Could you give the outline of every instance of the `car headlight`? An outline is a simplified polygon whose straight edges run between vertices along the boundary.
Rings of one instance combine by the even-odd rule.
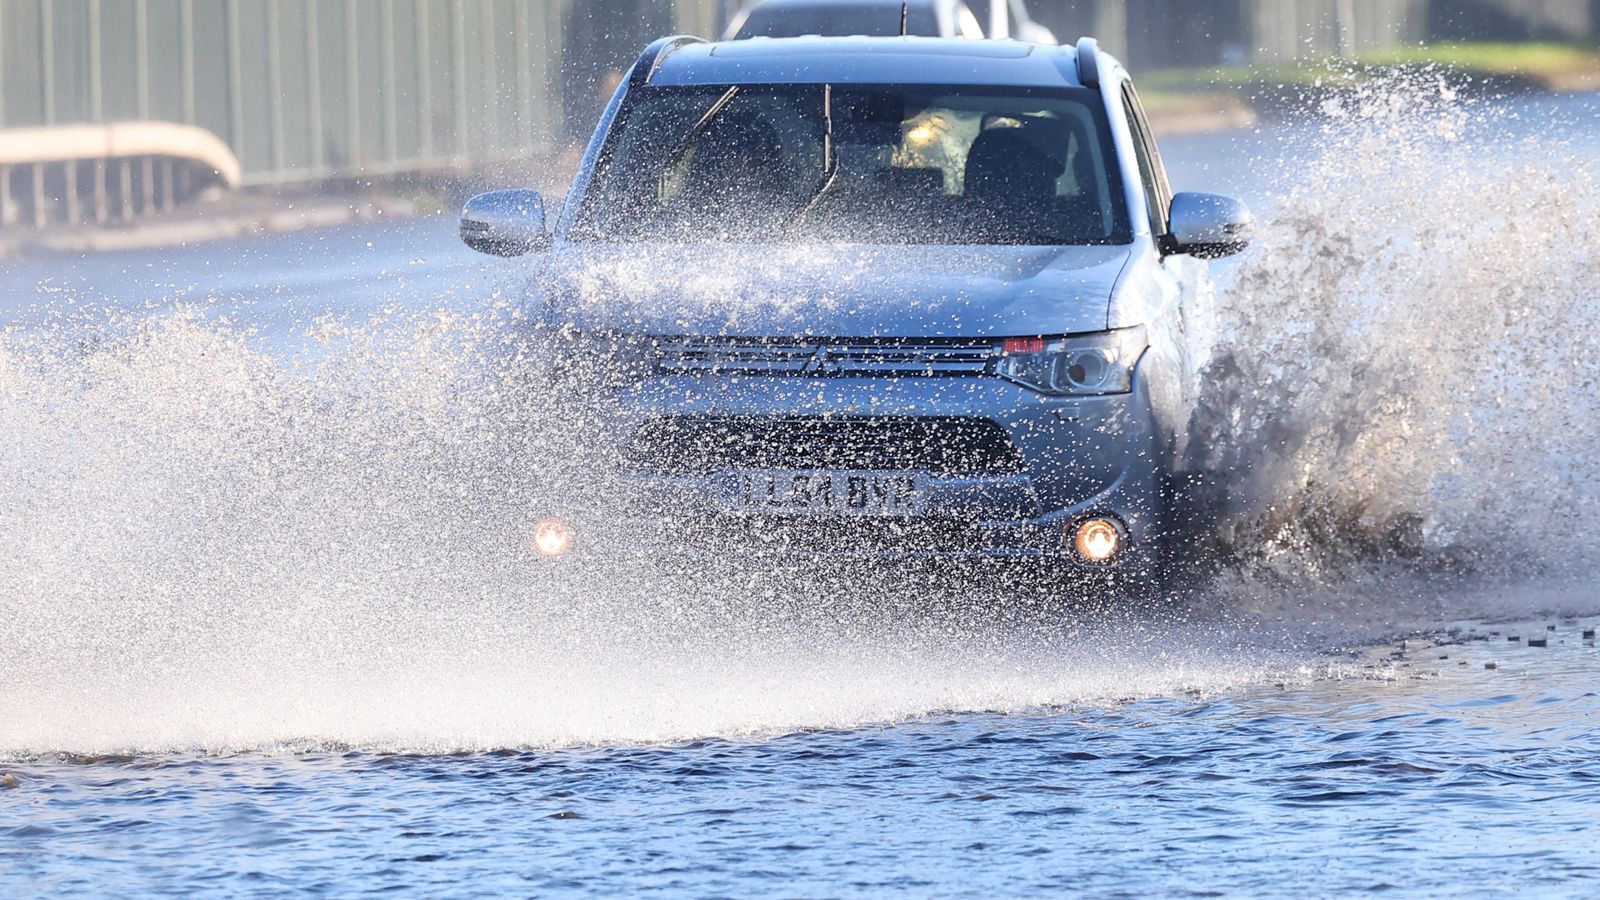
[[[997,375],[1051,396],[1118,394],[1130,392],[1135,367],[1148,345],[1144,325],[1093,334],[1059,338],[1011,338],[1003,342],[1001,356],[995,361],[994,370]]]

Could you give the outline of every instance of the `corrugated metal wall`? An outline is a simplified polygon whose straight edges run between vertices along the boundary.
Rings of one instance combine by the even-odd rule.
[[[715,34],[734,6],[732,0],[0,0],[0,128],[134,119],[177,122],[205,127],[226,142],[240,159],[245,184],[271,184],[464,166],[541,156],[585,135],[604,84],[660,29]],[[1553,34],[1594,27],[1596,0],[1456,0],[1134,0],[1031,0],[1035,13],[1067,40],[1092,32],[1138,68],[1293,58],[1339,48],[1344,19],[1354,24],[1344,41],[1357,50],[1428,38],[1430,21],[1467,3],[1484,31],[1503,32],[1505,21],[1528,21]]]
[[[1524,36],[1514,26],[1539,14],[1550,20],[1545,4],[1566,4],[1564,22],[1591,23],[1582,6],[1599,0],[1182,0],[1033,0],[1036,16],[1066,41],[1089,32],[1136,69],[1279,61],[1319,56],[1343,50],[1358,52],[1453,36],[1439,31],[1433,21],[1494,21],[1475,35],[1479,39],[1497,36],[1514,39]],[[1583,35],[1569,26],[1567,39]],[[1499,19],[1487,14],[1492,5]]]
[[[1600,0],[1433,0],[1428,7],[1429,38],[1449,40],[1521,40],[1593,41],[1600,37]]]
[[[1360,52],[1422,41],[1425,36],[1425,12],[1428,0],[1275,0],[1250,4],[1249,24],[1255,60],[1283,61],[1335,52],[1344,49]],[[1345,27],[1350,29],[1348,36],[1340,34]]]
[[[524,158],[554,151],[566,138],[561,102],[562,17],[573,0],[0,0],[0,128],[135,119],[162,120],[202,126],[225,140],[241,161],[245,184],[264,184],[381,174]],[[710,17],[717,0],[677,0],[677,19],[688,22]]]

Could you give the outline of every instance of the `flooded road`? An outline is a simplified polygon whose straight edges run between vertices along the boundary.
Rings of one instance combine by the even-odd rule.
[[[134,894],[206,890],[249,895],[399,889],[424,893],[592,894],[620,891],[704,896],[761,893],[832,896],[1083,893],[1104,896],[1497,893],[1589,897],[1600,887],[1600,812],[1593,799],[1600,776],[1600,662],[1586,620],[1523,625],[1514,643],[1504,627],[1478,626],[1483,639],[1442,646],[1412,640],[1401,654],[1382,647],[1334,662],[1318,675],[1279,673],[1289,681],[1216,686],[1217,673],[1194,672],[1194,687],[1141,699],[995,711],[927,709],[906,721],[675,743],[437,755],[330,746],[209,755],[159,754],[120,758],[47,757],[16,765],[21,785],[1,795],[0,877],[23,892],[96,893],[112,885]]]
[[[1459,114],[1452,101],[1399,94],[1302,126],[1163,142],[1180,188],[1240,192],[1264,217],[1258,249],[1220,274],[1233,293],[1212,322],[1201,436],[1227,486],[1216,544],[1178,602],[1140,609],[1053,608],[1021,588],[901,570],[780,579],[753,569],[692,578],[625,566],[598,572],[539,569],[519,547],[532,503],[518,487],[541,453],[525,388],[484,377],[518,323],[515,267],[462,249],[445,217],[158,250],[22,260],[0,270],[0,410],[4,504],[0,508],[0,891],[13,894],[414,890],[431,894],[653,892],[684,895],[1214,894],[1483,893],[1590,896],[1600,891],[1600,689],[1596,429],[1597,169],[1595,97],[1531,98]]]

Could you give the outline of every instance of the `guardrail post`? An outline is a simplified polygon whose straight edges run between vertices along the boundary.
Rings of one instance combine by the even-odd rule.
[[[133,213],[132,207],[133,201],[131,160],[125,158],[119,161],[119,188],[120,198],[119,215],[123,221],[131,220]]]
[[[141,200],[140,211],[147,214],[155,203],[154,164],[153,158],[145,155],[141,160]]]
[[[173,177],[174,179],[174,163],[170,157],[164,157],[162,163],[162,176],[161,181],[162,187],[160,199],[160,210],[169,211],[174,207],[175,203]]]
[[[63,169],[63,186],[65,205],[65,212],[67,224],[72,225],[78,224],[80,216],[80,199],[78,195],[78,160],[68,160],[62,163]]]
[[[94,215],[97,223],[105,223],[109,217],[109,206],[107,194],[107,169],[106,160],[102,158],[95,160],[94,179]]]
[[[44,190],[43,163],[34,163],[31,167],[32,171],[33,211],[34,224],[36,228],[44,228],[48,221],[46,202]]]

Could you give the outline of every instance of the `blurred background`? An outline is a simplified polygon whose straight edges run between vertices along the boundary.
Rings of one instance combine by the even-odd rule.
[[[559,190],[615,81],[650,39],[673,32],[717,36],[740,11],[733,0],[0,0],[0,233],[36,232],[54,228],[113,227],[191,211],[281,207],[284,197],[337,198],[336,209],[353,209],[378,197],[393,210],[442,208],[480,185],[514,183]],[[1330,58],[1355,68],[1445,64],[1484,88],[1526,91],[1585,90],[1600,86],[1600,0],[1027,0],[1026,13],[1065,42],[1093,33],[1135,71],[1160,129],[1171,133],[1237,127],[1279,110],[1287,92],[1328,75]]]

